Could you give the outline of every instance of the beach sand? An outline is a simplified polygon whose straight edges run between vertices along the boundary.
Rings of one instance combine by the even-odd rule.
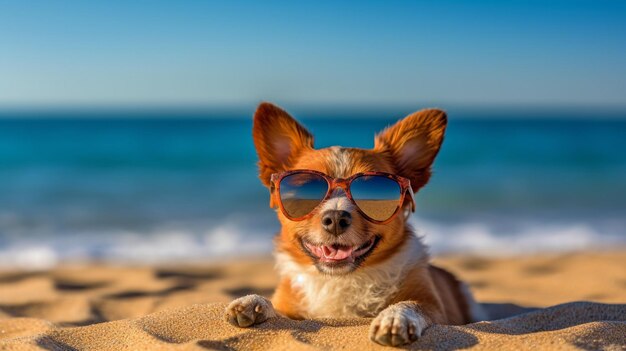
[[[369,319],[328,319],[297,321],[276,318],[254,328],[238,329],[224,321],[223,313],[226,303],[237,297],[252,293],[270,296],[277,281],[271,257],[181,266],[129,266],[106,264],[67,264],[47,272],[0,271],[0,350],[340,350],[387,349],[368,341]],[[434,326],[428,329],[420,340],[406,347],[410,349],[578,349],[626,350],[626,250],[606,252],[589,252],[504,258],[490,258],[458,255],[434,258],[436,263],[452,271],[469,283],[477,298],[496,320],[463,326]]]

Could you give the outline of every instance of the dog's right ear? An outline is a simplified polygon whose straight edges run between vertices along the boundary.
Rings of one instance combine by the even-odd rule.
[[[278,107],[268,102],[263,102],[258,107],[254,115],[253,130],[253,137],[255,146],[259,159],[259,176],[264,185],[269,187],[271,174],[284,171],[292,167],[298,157],[304,150],[313,148],[313,137],[310,133],[285,111]]]

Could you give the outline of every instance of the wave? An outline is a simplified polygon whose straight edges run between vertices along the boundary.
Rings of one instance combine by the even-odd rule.
[[[217,259],[229,256],[241,256],[270,253],[272,248],[272,231],[256,231],[252,228],[242,227],[233,222],[219,225],[204,231],[184,229],[164,229],[146,232],[113,231],[65,234],[27,239],[14,239],[0,245],[0,266],[24,269],[43,269],[52,267],[64,261],[105,261],[125,263],[154,263],[185,262]]]
[[[101,261],[121,263],[179,263],[212,260],[234,257],[270,254],[273,247],[272,238],[276,228],[260,228],[235,217],[206,229],[168,228],[139,232],[121,231],[97,231],[68,233],[27,238],[21,237],[5,237],[0,239],[0,266],[24,269],[45,269],[67,261]],[[626,238],[622,224],[604,225],[582,222],[553,223],[542,221],[530,221],[510,222],[506,224],[483,221],[452,223],[421,218],[412,218],[411,222],[434,254],[465,253],[488,255],[512,255],[545,252],[558,252],[588,249],[602,249],[626,245]]]
[[[507,229],[503,229],[501,224],[496,224],[485,222],[469,222],[454,224],[445,224],[424,220],[413,221],[415,227],[419,228],[418,233],[423,236],[425,242],[434,254],[453,253],[468,253],[495,256],[504,255],[515,255],[544,252],[562,252],[589,249],[605,249],[613,247],[626,245],[626,236],[622,225],[611,225],[607,226],[582,222],[552,223],[539,221],[533,222],[526,221],[510,224]]]

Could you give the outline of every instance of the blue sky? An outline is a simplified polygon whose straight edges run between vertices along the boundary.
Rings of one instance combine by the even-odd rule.
[[[292,1],[278,2],[244,1],[4,1],[0,3],[0,106],[99,105],[218,105],[247,104],[268,100],[290,104],[386,104],[539,105],[626,106],[626,1],[473,1],[463,2],[433,1],[428,3],[412,1]]]

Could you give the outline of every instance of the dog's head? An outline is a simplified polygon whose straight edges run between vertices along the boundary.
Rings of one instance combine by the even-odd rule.
[[[445,112],[435,109],[428,109],[413,113],[375,136],[375,147],[369,150],[364,149],[337,147],[314,149],[313,136],[285,111],[269,103],[262,103],[255,113],[253,131],[254,142],[259,158],[260,178],[264,185],[273,190],[271,175],[291,170],[311,170],[320,172],[332,178],[345,179],[360,172],[383,172],[393,174],[409,179],[415,193],[427,183],[431,174],[431,166],[441,146],[447,121]],[[277,211],[282,228],[277,240],[278,250],[289,255],[297,262],[303,265],[315,265],[320,272],[331,274],[343,274],[353,271],[359,267],[376,264],[393,255],[410,235],[405,228],[411,204],[407,197],[396,215],[384,224],[372,222],[363,216],[341,188],[337,190],[316,207],[306,219],[295,221],[288,219],[281,211]]]

